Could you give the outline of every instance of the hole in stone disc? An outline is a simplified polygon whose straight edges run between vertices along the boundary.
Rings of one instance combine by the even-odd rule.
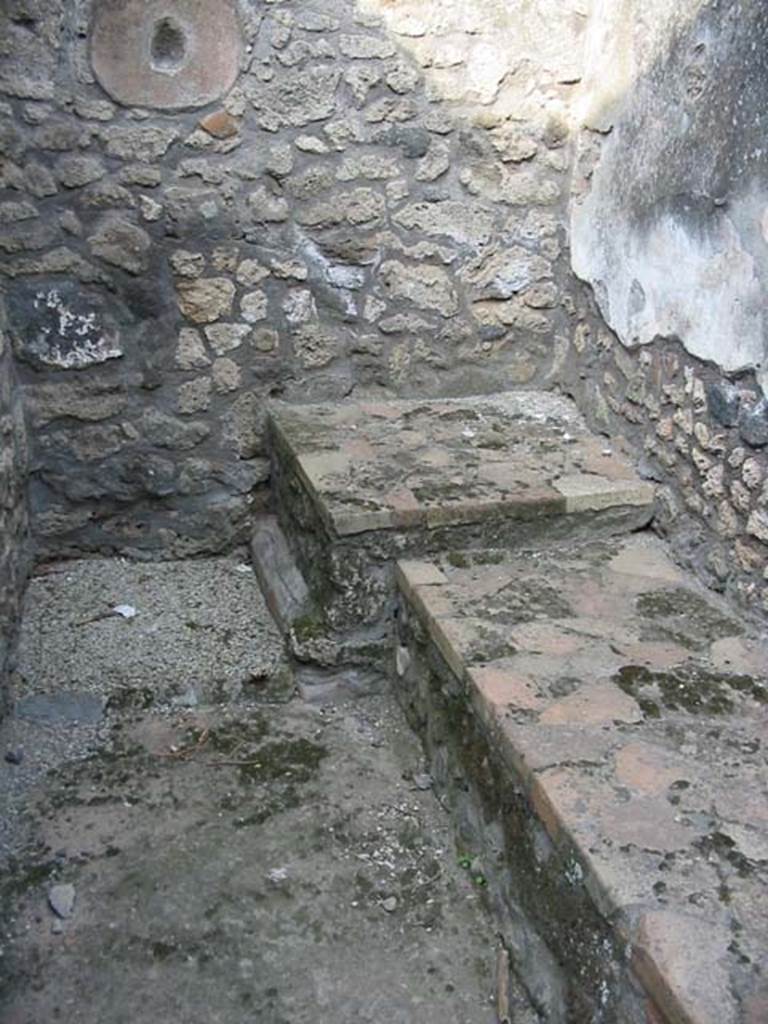
[[[183,63],[186,55],[186,38],[180,26],[168,17],[158,20],[154,27],[151,46],[151,58],[153,69],[166,73],[172,73],[178,70]]]

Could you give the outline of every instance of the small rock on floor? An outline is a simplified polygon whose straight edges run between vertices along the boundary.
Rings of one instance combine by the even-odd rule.
[[[51,908],[58,917],[65,920],[73,915],[76,894],[75,887],[71,884],[65,883],[53,886],[49,891],[48,896],[48,901]]]

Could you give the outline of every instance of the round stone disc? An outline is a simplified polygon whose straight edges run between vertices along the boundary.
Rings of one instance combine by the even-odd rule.
[[[96,5],[91,33],[91,62],[98,81],[114,100],[123,105],[160,109],[178,109],[200,107],[217,99],[231,87],[238,74],[242,52],[242,35],[234,0],[100,0]]]

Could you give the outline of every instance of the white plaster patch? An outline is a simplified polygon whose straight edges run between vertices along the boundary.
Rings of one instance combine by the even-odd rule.
[[[620,212],[606,204],[603,190],[597,185],[584,203],[572,209],[572,255],[574,272],[593,285],[602,314],[627,347],[647,344],[659,337],[677,337],[691,354],[712,361],[728,372],[754,367],[763,386],[768,382],[764,341],[765,321],[763,292],[754,261],[735,225],[740,221],[738,201],[727,212],[713,212],[708,231],[694,232],[672,213],[661,214],[647,229],[636,227]]]
[[[70,304],[59,289],[39,290],[34,296],[33,305],[40,318],[28,338],[25,347],[27,353],[40,363],[64,369],[80,369],[121,357],[123,352],[116,329],[104,325],[96,310],[76,311]]]

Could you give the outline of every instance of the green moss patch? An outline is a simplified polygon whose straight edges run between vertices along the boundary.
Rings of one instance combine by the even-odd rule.
[[[664,709],[672,711],[683,711],[693,714],[717,715],[730,713],[735,707],[735,694],[745,694],[764,704],[768,699],[768,691],[764,685],[749,675],[718,673],[701,666],[684,664],[665,672],[654,671],[643,666],[629,665],[622,668],[614,675],[613,680],[624,692],[636,699],[647,717],[659,717]]]

